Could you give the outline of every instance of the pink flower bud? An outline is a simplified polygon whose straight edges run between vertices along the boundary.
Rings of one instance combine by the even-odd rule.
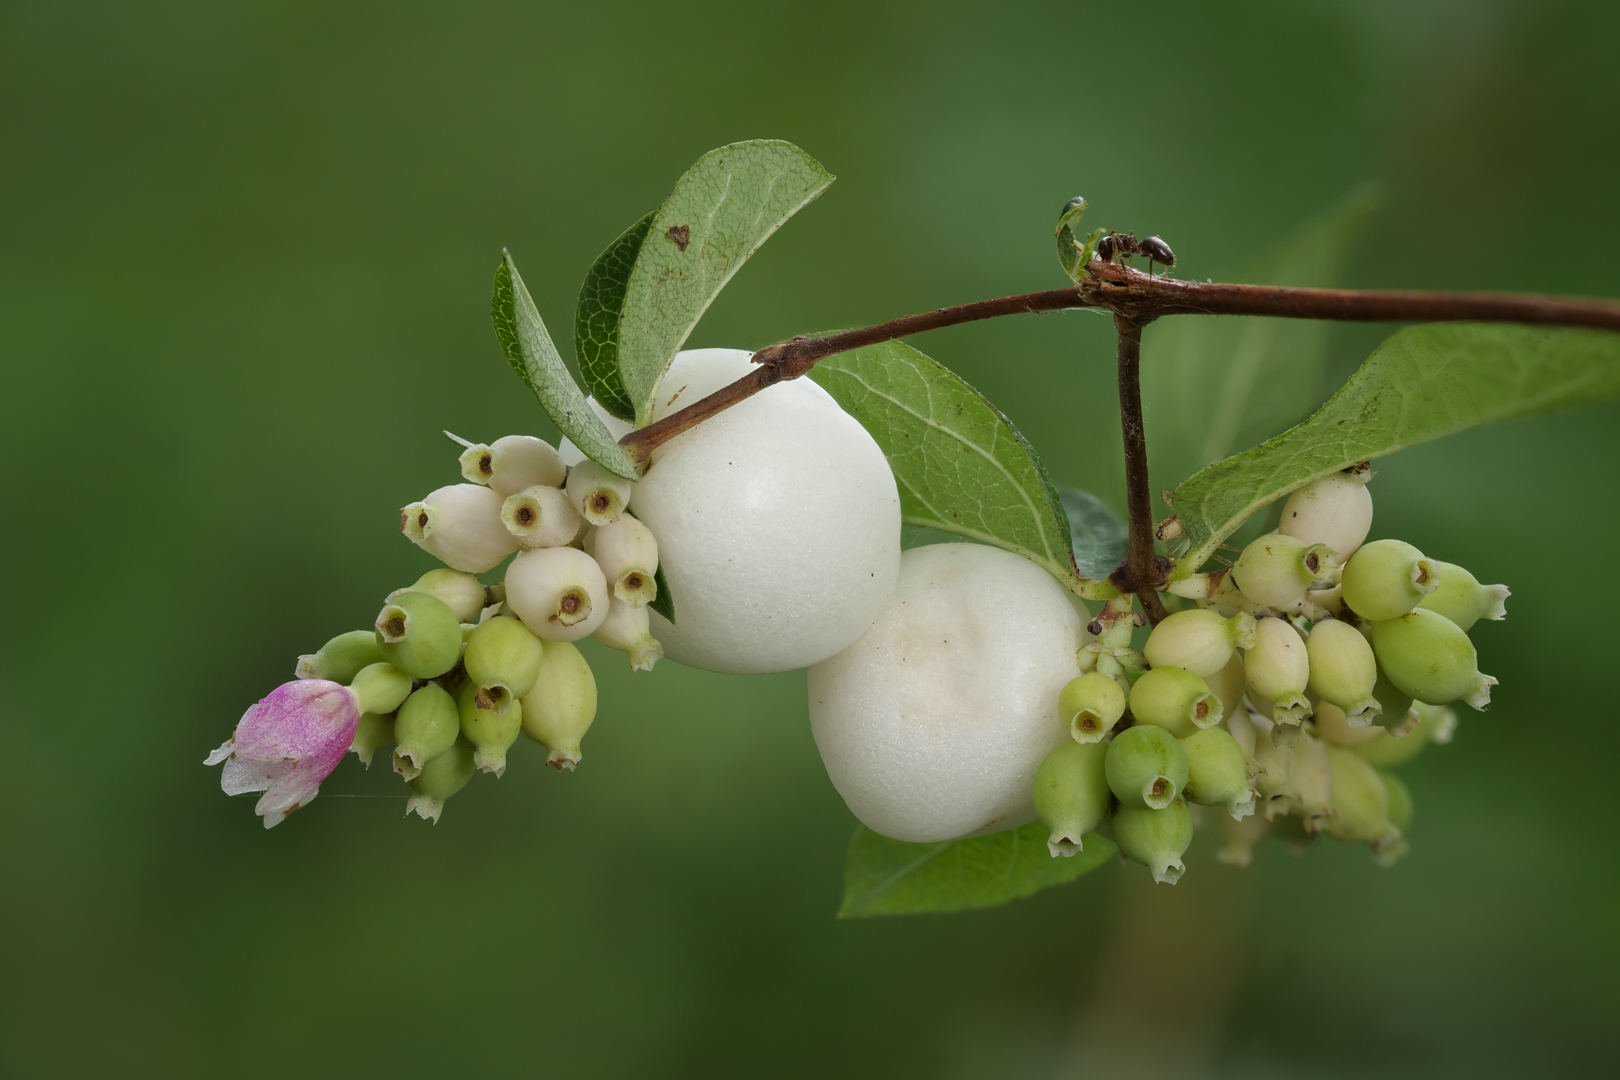
[[[207,757],[205,765],[224,763],[221,787],[229,795],[264,791],[255,808],[269,829],[316,796],[320,785],[343,758],[355,736],[361,710],[353,692],[337,683],[318,678],[285,683],[244,713],[232,737]]]

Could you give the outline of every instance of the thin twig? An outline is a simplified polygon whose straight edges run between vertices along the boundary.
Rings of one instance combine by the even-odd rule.
[[[1162,584],[1155,552],[1146,443],[1140,384],[1140,358],[1143,324],[1116,314],[1118,387],[1126,479],[1129,545],[1126,558],[1110,575],[1110,581],[1124,593],[1136,592],[1146,614],[1156,624],[1166,614],[1156,591]]]

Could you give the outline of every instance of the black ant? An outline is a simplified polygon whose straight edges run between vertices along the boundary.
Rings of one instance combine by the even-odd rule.
[[[1120,257],[1130,258],[1139,254],[1147,257],[1149,262],[1149,274],[1152,275],[1154,262],[1170,267],[1175,266],[1175,258],[1172,249],[1159,236],[1150,236],[1140,241],[1136,240],[1133,233],[1109,233],[1098,240],[1095,250],[1096,256],[1106,262],[1114,262]]]

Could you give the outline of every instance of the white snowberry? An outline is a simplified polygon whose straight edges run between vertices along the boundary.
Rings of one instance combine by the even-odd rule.
[[[610,594],[605,578],[595,561],[582,551],[571,547],[550,547],[530,550],[519,555],[508,568],[504,580],[507,604],[536,636],[549,641],[574,641],[592,634],[608,615]]]
[[[1372,524],[1373,506],[1367,484],[1370,474],[1337,472],[1313,481],[1292,493],[1282,511],[1278,532],[1302,540],[1306,545],[1321,544],[1333,551],[1342,566],[1364,542]]]
[[[996,548],[966,543],[920,547],[903,554],[898,582],[874,625],[854,644],[808,671],[811,728],[832,782],[857,818],[878,833],[906,841],[938,841],[1018,827],[1035,819],[1031,782],[1043,758],[1070,734],[1058,707],[1061,689],[1078,674],[1076,651],[1087,639],[1084,617],[1053,577],[1026,560]]]
[[[517,542],[501,521],[502,498],[489,488],[470,484],[460,484],[439,488],[420,501],[401,508],[400,528],[409,539],[454,569],[473,574],[488,571],[517,548]]]
[[[824,391],[806,378],[770,387],[656,449],[633,497],[633,511],[657,538],[660,561],[674,604],[674,624],[654,613],[652,627],[670,659],[709,670],[743,673],[781,671],[807,666],[840,652],[871,626],[894,584],[899,566],[900,515],[898,493],[886,460],[871,436]],[[655,421],[755,369],[744,350],[707,349],[680,353],[664,380],[653,414]]]

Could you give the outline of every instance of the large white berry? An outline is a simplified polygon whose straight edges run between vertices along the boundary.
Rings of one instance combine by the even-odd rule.
[[[770,388],[687,431],[655,451],[630,507],[658,540],[659,560],[674,602],[675,623],[653,614],[653,632],[673,660],[709,670],[743,673],[781,671],[807,666],[841,651],[871,626],[894,584],[899,564],[900,515],[897,489],[886,460],[871,436],[818,385],[802,378]],[[755,369],[744,350],[706,349],[679,353],[663,382],[652,417],[662,418]]]
[[[1016,555],[988,546],[962,543],[920,547],[904,553],[898,581],[875,624],[849,648],[810,668],[808,681],[811,728],[832,781],[856,817],[876,832],[909,842],[939,841],[1016,827],[1034,820],[1032,779],[1043,758],[1070,734],[1058,707],[1061,689],[1078,674],[1076,651],[1088,638],[1078,605],[1048,573]]]
[[[1303,540],[1306,545],[1321,544],[1332,550],[1341,566],[1358,550],[1369,532],[1373,516],[1373,505],[1366,483],[1371,474],[1338,472],[1319,478],[1292,493],[1282,512],[1277,532]]]

